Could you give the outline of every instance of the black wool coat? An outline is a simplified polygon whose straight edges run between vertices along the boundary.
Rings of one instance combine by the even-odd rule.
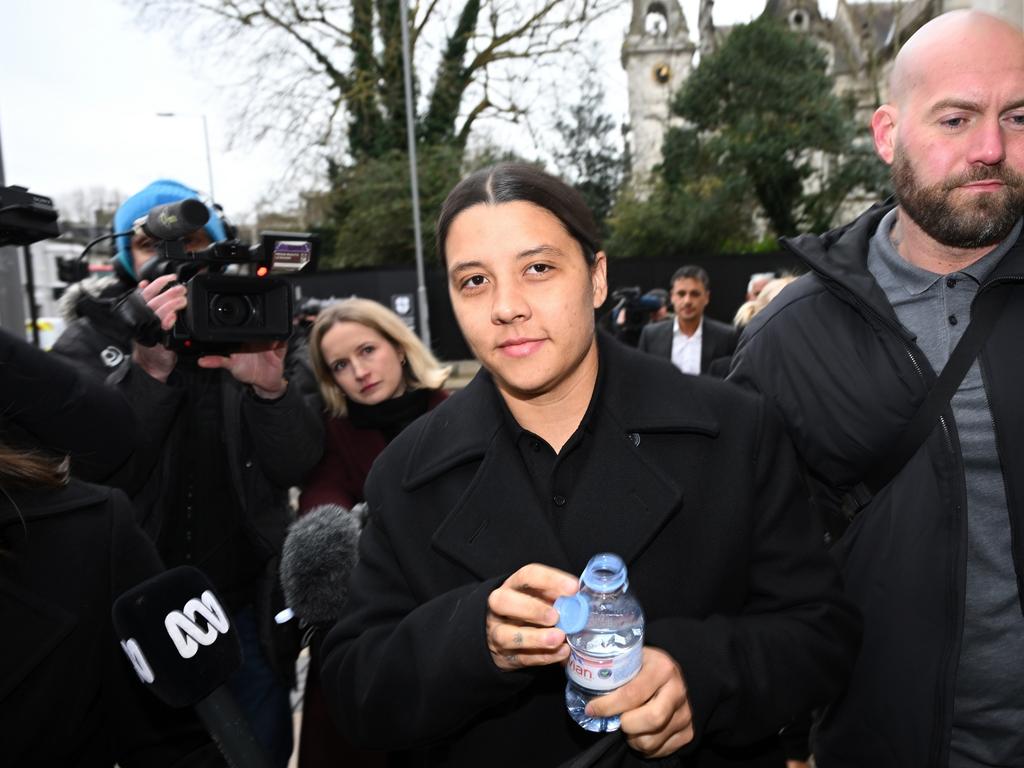
[[[164,569],[153,546],[135,522],[131,506],[123,493],[73,480],[66,488],[11,492],[0,497],[0,620],[4,650],[0,666],[0,764],[23,767],[75,766],[79,768],[160,768],[166,766],[220,766],[223,760],[190,710],[173,710],[163,705],[137,678],[115,635],[111,617],[112,602],[122,593]]]
[[[791,448],[761,398],[718,381],[682,375],[670,364],[602,337],[599,350],[604,382],[589,426],[590,456],[572,491],[588,518],[569,541],[560,541],[535,491],[504,420],[493,381],[487,371],[398,436],[377,461],[366,486],[371,512],[344,615],[324,639],[322,672],[325,694],[340,727],[358,744],[402,753],[394,764],[444,766],[554,766],[573,758],[596,740],[568,719],[564,703],[565,674],[559,665],[505,673],[493,664],[484,638],[488,595],[519,567],[535,561],[578,574],[593,553],[618,552],[628,564],[630,585],[646,610],[646,644],[664,649],[679,663],[688,687],[698,737],[667,765],[782,765],[773,737],[780,726],[835,695],[844,683],[859,637],[859,620],[841,595],[839,580],[805,506]],[[642,761],[620,741],[601,764],[636,765]]]

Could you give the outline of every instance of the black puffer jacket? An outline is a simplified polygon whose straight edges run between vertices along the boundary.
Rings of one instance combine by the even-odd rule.
[[[104,379],[131,354],[132,328],[117,319],[112,310],[113,305],[128,292],[134,289],[135,283],[121,270],[109,275],[89,278],[71,286],[61,299],[60,309],[67,327],[55,344],[52,351],[81,365],[80,369]]]
[[[847,592],[864,614],[864,642],[847,692],[826,711],[815,746],[820,766],[939,766],[947,764],[965,590],[966,494],[958,437],[949,407],[943,418],[901,473],[864,508],[832,550],[844,573]],[[734,359],[730,380],[763,392],[780,411],[806,470],[814,502],[831,526],[842,520],[838,501],[884,453],[909,422],[937,377],[926,357],[899,322],[887,298],[866,267],[869,240],[891,205],[875,207],[850,225],[820,237],[804,236],[785,242],[813,271],[786,288],[747,328]],[[1019,387],[1024,378],[1024,348],[1019,337],[1024,324],[1024,245],[1018,241],[983,285],[973,307],[1007,290],[1010,298],[981,353],[981,369],[993,418],[1006,487],[1014,561],[1020,590],[1024,551],[1024,415]]]

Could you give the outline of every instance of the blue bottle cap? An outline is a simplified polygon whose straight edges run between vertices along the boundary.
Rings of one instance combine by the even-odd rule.
[[[560,629],[568,635],[579,632],[586,626],[589,615],[589,604],[587,599],[579,593],[569,596],[563,596],[556,599],[554,605],[559,614],[559,620],[555,626]]]

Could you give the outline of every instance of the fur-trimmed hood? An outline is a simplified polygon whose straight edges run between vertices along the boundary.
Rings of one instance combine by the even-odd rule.
[[[83,301],[111,299],[122,294],[131,288],[115,273],[90,277],[69,286],[61,298],[59,304],[59,311],[62,318],[68,324],[83,316],[80,308]]]

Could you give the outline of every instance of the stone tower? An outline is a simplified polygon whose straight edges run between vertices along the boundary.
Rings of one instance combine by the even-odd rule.
[[[671,120],[670,111],[671,98],[690,74],[695,46],[690,38],[686,20],[677,0],[633,0],[633,12],[629,30],[622,48],[622,63],[627,72],[630,121],[629,142],[633,177],[642,183],[661,160],[662,142]]]

